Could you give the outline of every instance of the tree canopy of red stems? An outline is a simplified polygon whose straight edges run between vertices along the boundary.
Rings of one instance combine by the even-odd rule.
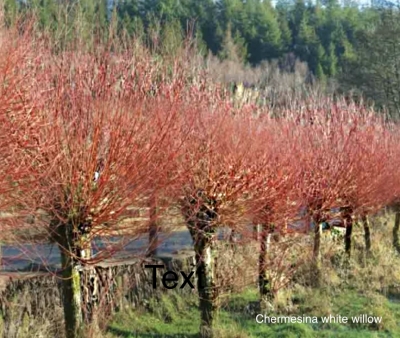
[[[393,198],[396,189],[393,180],[397,172],[396,165],[398,155],[394,147],[396,140],[395,126],[384,121],[383,117],[378,115],[373,111],[354,104],[347,104],[343,102],[312,102],[307,105],[303,114],[293,117],[296,142],[296,150],[298,167],[301,174],[295,188],[303,206],[308,208],[314,213],[319,213],[318,217],[326,220],[330,216],[324,213],[333,208],[350,208],[355,215],[373,213],[389,203]]]
[[[0,227],[18,230],[35,228],[51,236],[53,231],[50,220],[64,222],[68,219],[80,224],[90,221],[90,236],[110,236],[120,229],[121,220],[129,216],[129,206],[144,206],[146,198],[155,192],[162,194],[172,203],[201,193],[218,205],[218,225],[228,225],[243,232],[244,219],[277,224],[284,230],[302,207],[321,214],[334,207],[351,207],[354,214],[372,213],[398,197],[399,134],[397,125],[386,121],[372,110],[356,105],[327,99],[299,104],[277,117],[270,117],[267,111],[250,106],[235,108],[225,90],[209,81],[206,73],[194,76],[187,57],[165,66],[156,62],[150,54],[129,50],[114,52],[109,48],[99,47],[96,52],[65,51],[55,54],[40,40],[31,41],[29,34],[14,32],[15,40],[1,35],[0,64],[1,84],[0,91],[0,200],[3,211],[12,214]],[[125,224],[123,231],[131,237],[143,232],[144,223]],[[21,221],[26,216],[36,216],[34,225]],[[15,215],[22,216],[17,223]]]
[[[1,89],[1,192],[5,211],[9,211],[10,218],[4,218],[3,229],[25,228],[53,237],[55,232],[54,221],[63,223],[72,222],[75,228],[85,223],[90,228],[89,237],[116,235],[117,224],[128,217],[128,208],[133,205],[140,206],[145,204],[144,200],[155,190],[161,190],[170,182],[174,182],[174,157],[181,153],[182,143],[191,129],[192,117],[188,112],[195,108],[191,96],[198,95],[185,87],[186,81],[181,62],[172,66],[172,75],[165,79],[165,68],[162,73],[148,56],[135,54],[130,50],[119,56],[103,47],[95,53],[69,52],[53,55],[45,44],[33,46],[28,37],[19,37],[18,43],[7,40],[1,50],[0,61],[3,85]],[[127,223],[122,230],[134,236],[143,231],[143,224],[131,226]],[[34,225],[21,222],[28,216],[35,218]],[[18,214],[19,224],[15,221]]]

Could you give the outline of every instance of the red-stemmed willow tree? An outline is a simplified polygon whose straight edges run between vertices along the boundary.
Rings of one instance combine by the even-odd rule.
[[[383,116],[377,115],[374,111],[365,109],[361,106],[351,104],[340,107],[341,113],[337,113],[335,123],[341,127],[335,128],[340,132],[347,128],[352,131],[347,143],[341,152],[340,162],[344,170],[338,185],[337,205],[343,209],[342,216],[346,227],[345,240],[345,252],[349,257],[351,252],[351,238],[354,219],[363,221],[366,254],[369,254],[371,249],[370,229],[367,220],[367,216],[375,213],[391,201],[395,193],[392,187],[393,178],[397,170],[392,160],[394,154],[392,145],[394,141],[389,123],[385,122]]]
[[[306,103],[304,110],[296,116],[290,111],[286,117],[294,121],[293,130],[293,150],[296,155],[296,165],[299,172],[299,178],[293,187],[295,191],[299,205],[306,213],[306,221],[307,225],[312,222],[314,226],[314,234],[312,280],[316,286],[320,284],[320,259],[321,223],[328,221],[330,216],[330,210],[336,206],[338,196],[341,188],[339,184],[348,169],[341,161],[343,146],[350,146],[348,140],[352,132],[351,128],[342,133],[338,130],[339,125],[332,123],[336,118],[336,112],[332,111],[332,102],[312,102]]]
[[[234,111],[229,102],[222,99],[220,90],[216,87],[215,91],[209,90],[207,95],[193,93],[194,111],[196,118],[192,132],[185,142],[183,154],[177,159],[177,170],[182,172],[181,179],[174,189],[175,199],[178,200],[188,229],[193,239],[196,263],[200,313],[201,311],[200,337],[214,337],[213,322],[218,302],[218,291],[216,287],[216,273],[215,269],[217,232],[221,227],[228,226],[238,229],[241,224],[240,220],[244,213],[243,200],[248,192],[249,184],[253,174],[249,170],[254,156],[252,143],[257,134],[257,122],[252,119],[247,111],[240,112]]]
[[[296,217],[299,207],[295,198],[297,197],[293,188],[298,179],[299,173],[296,166],[293,148],[295,140],[293,136],[293,124],[291,120],[284,118],[268,118],[263,114],[264,118],[257,121],[259,125],[258,133],[253,139],[252,148],[254,153],[249,171],[252,175],[245,201],[247,217],[251,218],[256,226],[256,237],[259,244],[259,260],[258,283],[260,295],[260,306],[264,311],[271,310],[277,289],[272,286],[271,267],[267,264],[272,261],[269,256],[271,248],[271,237],[273,233],[287,234],[287,224]]]
[[[122,232],[131,239],[143,232],[141,224],[135,223],[130,226],[125,223],[121,230],[120,222],[129,217],[128,208],[133,205],[143,205],[143,201],[155,191],[165,185],[167,175],[181,146],[182,137],[190,126],[189,105],[182,100],[182,79],[177,78],[158,87],[160,95],[152,96],[145,92],[135,90],[134,85],[144,74],[135,69],[134,58],[129,54],[117,57],[106,49],[93,54],[67,53],[49,57],[46,61],[46,75],[42,81],[38,81],[36,89],[43,91],[40,107],[32,107],[32,113],[41,121],[41,128],[32,128],[26,136],[33,146],[28,148],[25,144],[19,145],[12,162],[7,165],[14,166],[22,162],[25,167],[23,176],[18,171],[10,173],[10,181],[14,188],[7,196],[9,203],[18,207],[18,215],[35,216],[35,225],[30,226],[56,243],[60,249],[63,275],[63,302],[67,337],[76,337],[82,326],[83,316],[80,288],[80,266],[90,264],[109,256],[110,252],[100,252],[94,257],[91,252],[92,238],[112,236]]]
[[[337,104],[328,101],[322,107],[311,104],[300,119],[297,129],[299,133],[298,139],[300,148],[298,160],[303,177],[296,189],[299,193],[299,199],[306,208],[315,226],[313,255],[315,275],[313,280],[317,286],[320,280],[320,251],[321,223],[329,220],[332,216],[332,208],[339,208],[346,228],[345,243],[345,252],[350,253],[353,216],[358,215],[365,219],[366,214],[377,210],[390,200],[391,193],[388,184],[395,168],[389,163],[391,155],[389,131],[383,120],[370,111],[365,111],[362,107],[343,103]],[[365,226],[366,232],[366,247],[370,249],[369,228]]]

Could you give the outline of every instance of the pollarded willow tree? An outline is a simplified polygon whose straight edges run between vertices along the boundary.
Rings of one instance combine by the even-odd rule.
[[[367,110],[363,107],[350,104],[342,107],[341,112],[337,111],[335,116],[337,121],[332,122],[340,127],[334,128],[343,133],[346,128],[351,131],[346,146],[342,144],[342,148],[337,149],[341,152],[340,163],[343,170],[342,179],[338,181],[338,190],[337,203],[344,211],[342,216],[346,225],[345,242],[345,252],[349,257],[351,253],[351,237],[354,220],[362,221],[364,230],[365,248],[368,256],[371,252],[371,244],[370,231],[367,216],[375,213],[394,199],[396,191],[393,187],[393,180],[397,174],[396,161],[392,161],[396,153],[394,145],[396,140],[395,131],[391,123],[385,122],[383,117],[378,115],[372,110]]]
[[[320,253],[321,223],[326,222],[332,217],[332,208],[340,208],[343,221],[346,228],[345,241],[345,251],[350,255],[352,229],[354,216],[359,216],[365,219],[366,215],[379,209],[390,199],[392,194],[388,185],[394,170],[393,164],[389,163],[391,156],[391,150],[389,132],[382,119],[374,115],[373,111],[366,111],[359,107],[342,103],[338,105],[328,101],[326,107],[311,106],[304,116],[303,123],[298,129],[300,134],[298,139],[302,149],[299,158],[300,166],[304,176],[298,188],[299,198],[308,210],[315,227],[314,240],[314,279],[315,285],[319,285],[320,275]],[[369,229],[365,223],[366,239],[366,248],[370,249]]]
[[[7,195],[8,202],[17,206],[19,215],[34,215],[36,220],[33,227],[60,247],[63,278],[63,290],[64,312],[67,337],[76,337],[81,329],[84,316],[80,291],[81,283],[79,270],[81,266],[90,264],[109,256],[110,252],[99,252],[93,257],[91,247],[94,238],[113,236],[121,229],[120,222],[129,217],[128,209],[133,205],[143,205],[145,199],[173,178],[166,175],[170,171],[181,146],[182,138],[190,128],[189,106],[178,93],[182,91],[181,79],[159,86],[160,95],[154,97],[132,88],[138,76],[143,75],[135,70],[134,58],[123,56],[118,58],[106,49],[96,55],[75,53],[52,56],[46,61],[46,77],[37,83],[37,89],[45,92],[41,106],[32,108],[33,113],[40,118],[42,128],[32,128],[25,136],[32,145],[30,149],[23,144],[18,145],[10,167],[22,162],[26,167],[24,176],[15,171],[11,173],[11,182],[15,188]],[[131,226],[124,225],[123,234],[133,240],[148,225],[135,223]]]
[[[259,246],[259,262],[258,283],[260,295],[260,306],[264,311],[272,310],[274,297],[277,291],[272,284],[271,267],[269,266],[271,250],[271,238],[273,233],[285,234],[287,230],[287,224],[290,219],[295,219],[298,209],[294,187],[299,175],[292,150],[293,142],[293,124],[291,120],[284,118],[265,118],[257,122],[260,124],[258,136],[253,138],[252,149],[255,154],[251,167],[252,178],[245,201],[246,212],[256,226],[256,236]]]
[[[320,282],[320,252],[322,223],[329,221],[332,208],[337,207],[337,199],[341,192],[341,182],[346,179],[346,172],[352,169],[347,161],[343,161],[344,152],[351,147],[350,139],[353,131],[350,127],[344,130],[342,125],[335,123],[337,115],[342,113],[333,109],[333,103],[328,100],[320,102],[311,102],[306,105],[304,111],[298,116],[294,116],[292,112],[287,116],[295,122],[293,129],[293,149],[297,156],[296,160],[300,176],[293,188],[296,192],[299,204],[306,212],[306,223],[314,225],[313,262],[311,279],[316,287]]]
[[[188,229],[193,240],[196,262],[199,300],[201,316],[200,333],[201,337],[214,337],[213,323],[216,309],[218,305],[218,291],[216,287],[216,276],[215,265],[217,252],[215,246],[219,229],[225,226],[240,227],[240,219],[244,212],[243,200],[248,192],[254,174],[249,170],[251,165],[254,161],[252,143],[257,134],[258,122],[252,119],[246,110],[241,114],[233,115],[234,111],[228,102],[220,99],[219,92],[217,89],[214,94],[204,98],[198,95],[198,102],[194,111],[197,117],[192,133],[185,143],[184,152],[179,159],[179,164],[177,169],[184,173],[175,191],[180,200],[181,209]]]

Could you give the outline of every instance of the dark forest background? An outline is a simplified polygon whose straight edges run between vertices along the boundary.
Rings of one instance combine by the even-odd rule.
[[[311,2],[300,0],[278,0],[274,5],[269,1],[249,0],[121,0],[115,3],[104,0],[30,0],[24,1],[4,0],[6,20],[10,24],[29,13],[39,17],[40,28],[49,32],[59,41],[59,47],[63,49],[67,41],[78,34],[81,38],[91,40],[93,36],[104,37],[110,34],[135,36],[161,56],[172,55],[189,37],[194,38],[199,54],[207,58],[218,58],[219,62],[230,62],[229,71],[231,76],[222,76],[229,82],[245,82],[260,86],[268,86],[268,76],[250,76],[242,69],[258,69],[260,74],[267,66],[286,72],[295,72],[299,61],[307,66],[305,81],[317,83],[327,91],[364,98],[378,109],[385,109],[394,117],[400,116],[400,14],[397,6],[387,3],[373,3],[365,7],[351,1],[341,2],[334,0]]]

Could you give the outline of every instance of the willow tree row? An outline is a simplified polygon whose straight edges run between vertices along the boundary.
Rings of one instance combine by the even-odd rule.
[[[323,100],[306,103],[296,111],[283,112],[280,118],[270,119],[267,114],[261,114],[264,118],[253,119],[251,110],[238,112],[219,125],[220,116],[213,117],[214,125],[218,127],[214,135],[206,134],[213,131],[211,123],[207,131],[200,127],[196,138],[188,140],[187,146],[194,142],[190,152],[196,158],[189,163],[197,163],[188,180],[192,187],[185,206],[184,213],[194,241],[198,264],[203,266],[201,278],[205,278],[209,292],[200,294],[202,314],[202,335],[206,337],[213,336],[209,331],[212,326],[213,313],[218,304],[218,292],[215,288],[214,258],[218,254],[214,249],[218,227],[229,225],[245,236],[250,234],[241,220],[245,218],[261,225],[259,240],[259,283],[261,306],[268,310],[274,296],[267,261],[271,234],[275,231],[287,234],[289,224],[295,220],[301,210],[306,210],[308,218],[315,226],[314,242],[313,279],[318,287],[320,280],[320,243],[322,223],[341,217],[346,227],[344,250],[350,255],[353,223],[358,219],[364,223],[367,252],[371,250],[371,239],[367,217],[393,201],[397,197],[398,127],[387,123],[373,112],[352,104]],[[342,210],[339,216],[332,213],[334,207]],[[209,149],[205,155],[203,145],[208,145]],[[210,143],[204,140],[205,135]]]
[[[79,270],[82,266],[94,264],[120,248],[119,244],[92,255],[93,238],[112,236],[121,231],[121,222],[129,217],[131,205],[140,206],[161,198],[168,205],[179,205],[187,227],[193,239],[197,266],[199,304],[201,315],[201,337],[213,337],[213,321],[218,302],[215,265],[217,233],[219,228],[229,226],[245,236],[251,235],[245,226],[245,219],[261,225],[259,240],[259,280],[261,305],[266,308],[274,296],[267,266],[270,235],[274,231],[287,232],[287,227],[303,208],[315,225],[314,248],[315,271],[319,271],[320,223],[329,220],[331,208],[342,207],[346,228],[346,251],[350,253],[352,224],[355,217],[363,219],[396,200],[398,194],[398,127],[387,123],[362,107],[329,101],[307,102],[297,110],[283,112],[280,117],[271,118],[267,111],[257,111],[250,104],[237,109],[225,91],[209,81],[207,74],[194,74],[189,52],[172,64],[163,64],[154,60],[150,54],[132,48],[119,53],[100,45],[95,52],[66,52],[55,55],[44,41],[30,39],[29,33],[8,32],[14,39],[1,38],[0,67],[2,83],[0,100],[1,208],[13,217],[5,218],[1,230],[9,236],[22,231],[40,233],[60,247],[63,273],[63,298],[67,338],[76,337],[83,326],[84,319]],[[133,223],[123,229],[126,238],[133,239],[142,233],[146,223]],[[16,220],[15,215],[35,217],[35,223],[29,225]]]

